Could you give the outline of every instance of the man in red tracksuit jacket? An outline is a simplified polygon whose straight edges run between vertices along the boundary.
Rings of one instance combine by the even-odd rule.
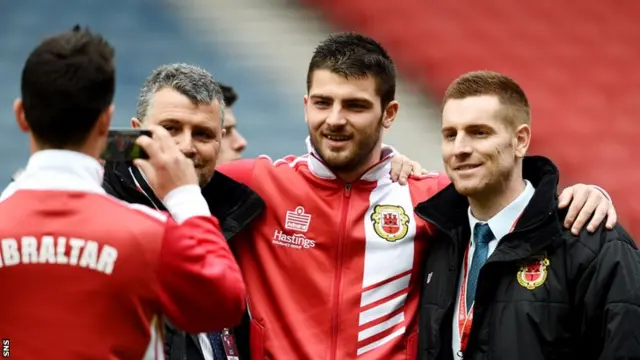
[[[393,149],[382,144],[382,133],[392,125],[399,107],[395,99],[395,69],[391,58],[375,40],[353,33],[331,35],[317,47],[310,62],[307,79],[308,92],[304,99],[305,119],[309,128],[309,153],[302,156],[290,156],[274,161],[264,157],[237,161],[218,166],[217,170],[250,187],[265,201],[266,209],[240,237],[231,243],[247,283],[249,317],[249,341],[238,336],[238,343],[250,343],[251,359],[372,360],[403,360],[416,358],[418,333],[418,305],[423,279],[423,263],[433,229],[413,212],[415,205],[447,186],[449,181],[444,173],[410,177],[406,187],[391,181],[389,171]],[[582,186],[595,195],[590,201],[576,197],[577,209],[582,208],[579,218],[589,219],[595,208],[581,205],[603,203],[603,211],[610,204],[598,190]]]
[[[245,289],[239,269],[201,193],[193,164],[184,156],[164,128],[153,128],[153,139],[144,136],[138,140],[151,159],[138,161],[158,196],[163,200],[172,216],[141,206],[126,204],[107,195],[101,186],[103,169],[97,160],[104,146],[113,110],[112,101],[115,87],[113,50],[103,38],[76,27],[71,31],[46,39],[29,56],[22,74],[22,98],[15,102],[16,118],[20,128],[29,134],[32,155],[24,172],[3,194],[0,205],[0,283],[3,287],[0,303],[3,312],[0,323],[0,336],[8,341],[3,349],[9,356],[21,359],[156,359],[163,357],[162,315],[181,328],[191,332],[213,331],[236,324],[244,313]]]

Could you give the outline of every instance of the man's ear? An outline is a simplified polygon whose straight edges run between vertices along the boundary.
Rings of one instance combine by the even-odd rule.
[[[143,126],[142,122],[136,118],[134,116],[131,120],[131,124],[132,128],[142,128]]]
[[[384,111],[382,120],[382,124],[385,129],[389,129],[391,126],[397,115],[399,108],[399,102],[394,100],[389,103]]]
[[[307,117],[306,112],[307,114],[307,108],[309,100],[309,99],[308,95],[304,95],[303,97],[304,111],[305,123],[308,123]]]
[[[20,130],[24,132],[29,132],[30,128],[26,120],[22,99],[18,97],[14,102],[13,106],[14,114],[16,121]]]
[[[516,128],[515,137],[515,154],[517,158],[522,158],[526,155],[531,139],[531,128],[528,124],[523,124]]]
[[[109,130],[111,122],[115,108],[115,105],[112,104],[103,112],[98,121],[97,125],[97,129],[98,135],[102,136],[106,136]]]

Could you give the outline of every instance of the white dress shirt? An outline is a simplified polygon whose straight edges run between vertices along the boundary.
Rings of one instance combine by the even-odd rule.
[[[513,226],[528,204],[534,194],[535,190],[531,183],[525,179],[526,186],[524,190],[515,200],[486,222],[495,238],[488,243],[488,258],[493,253],[501,239],[512,230]],[[459,315],[458,317],[459,305],[460,287],[467,274],[463,274],[461,270],[458,287],[458,293],[456,299],[454,312],[452,346],[454,357],[455,359],[460,358],[459,353],[461,346],[461,338],[458,325]],[[467,258],[466,270],[468,273],[475,248],[473,240],[473,234],[475,225],[482,222],[473,216],[469,207],[468,213],[470,229],[471,229],[471,240]],[[463,270],[466,268],[463,263]]]
[[[205,360],[220,360],[218,359],[214,359],[214,356],[212,347],[211,342],[210,342],[206,333],[200,333],[199,332],[198,337],[202,350],[203,356]]]

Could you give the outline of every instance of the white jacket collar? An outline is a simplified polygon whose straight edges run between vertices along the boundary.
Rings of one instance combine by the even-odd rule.
[[[522,214],[535,193],[535,189],[531,183],[527,180],[525,180],[525,188],[521,194],[517,198],[486,222],[494,235],[496,240],[500,240],[507,234],[513,230],[517,221]],[[472,233],[476,223],[484,223],[473,216],[470,206],[468,212],[470,228]],[[473,240],[473,233],[471,238]]]
[[[25,189],[34,190],[55,190],[78,191],[105,193],[102,187],[103,176],[104,172],[103,168],[96,159],[78,152],[66,150],[43,150],[35,153],[31,156],[25,169],[3,192],[0,200],[4,200],[16,191]]]
[[[393,147],[383,144],[382,147],[382,151],[381,160],[376,164],[370,168],[361,176],[360,180],[371,181],[376,181],[388,178],[390,179],[391,159],[397,153]],[[309,153],[308,160],[309,170],[315,175],[324,179],[337,179],[335,175],[324,162],[311,144],[309,136],[305,141]]]

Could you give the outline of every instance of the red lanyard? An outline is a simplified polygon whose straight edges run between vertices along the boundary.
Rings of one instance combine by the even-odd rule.
[[[466,291],[468,259],[470,244],[465,251],[463,266],[463,280],[460,289],[458,309],[458,328],[460,339],[460,350],[457,354],[461,355],[465,350],[467,345],[473,319],[473,304],[472,304],[468,313],[466,310]]]
[[[229,331],[228,329],[224,329],[221,334],[221,338],[225,353],[227,360],[239,360],[239,354],[236,345],[234,337]]]
[[[463,278],[462,283],[460,286],[460,291],[458,305],[458,331],[460,339],[460,349],[457,354],[461,357],[465,350],[467,345],[473,320],[474,304],[471,304],[468,314],[467,312],[466,295],[466,289],[468,273],[468,256],[471,245],[470,243],[465,252],[463,263]],[[509,231],[509,233],[513,231],[522,213],[521,213],[513,223]]]

